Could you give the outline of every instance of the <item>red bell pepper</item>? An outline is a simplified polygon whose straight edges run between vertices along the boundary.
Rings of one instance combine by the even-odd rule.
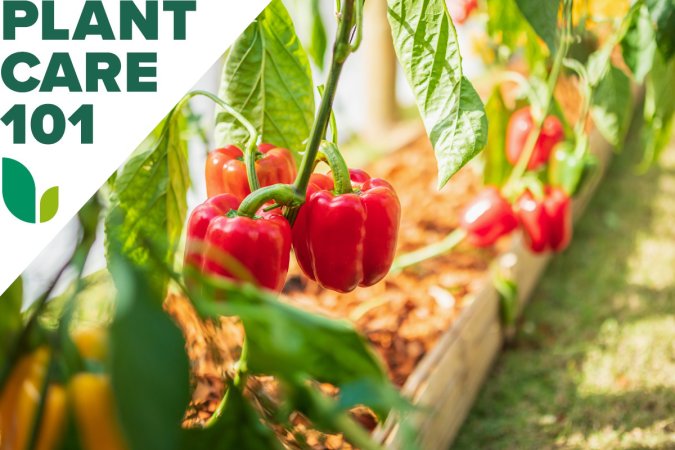
[[[517,219],[508,201],[504,199],[498,189],[494,187],[488,186],[483,189],[468,205],[463,212],[460,219],[460,225],[467,233],[467,241],[473,245],[479,247],[484,247],[492,245],[501,237],[511,232],[517,227],[518,223]]]
[[[570,243],[573,229],[571,203],[571,199],[562,188],[546,187],[545,197],[541,200],[536,200],[528,190],[519,199],[517,203],[519,219],[524,231],[526,240],[530,249],[537,254],[549,250],[559,252],[565,249]]]
[[[531,251],[535,253],[542,253],[548,249],[550,240],[551,223],[543,202],[534,198],[530,191],[525,191],[518,200],[516,204],[517,214],[524,231],[525,239]]]
[[[461,24],[465,23],[468,18],[471,14],[478,6],[477,0],[450,0],[447,4],[449,12],[451,16],[453,23],[462,25]]]
[[[293,244],[298,262],[304,273],[325,288],[341,292],[350,292],[358,286],[366,287],[377,283],[388,273],[394,258],[400,218],[400,203],[392,186],[382,179],[372,178],[365,172],[351,169],[347,189],[353,192],[341,193],[339,188],[334,191],[335,184],[330,176],[313,174],[308,189],[306,202],[300,209],[293,228]]]
[[[544,200],[544,207],[548,216],[550,224],[550,246],[552,251],[558,252],[562,251],[570,244],[573,232],[573,221],[571,200],[568,194],[562,188],[548,187],[546,193],[546,197]]]
[[[231,194],[241,201],[251,193],[242,150],[232,145],[227,147],[215,150],[209,153],[206,165],[206,175],[207,195],[211,197],[225,193]],[[260,144],[258,148],[259,153],[255,163],[256,171],[261,187],[268,186],[279,183],[289,184],[294,181],[297,171],[293,156],[289,150],[276,147],[270,144]]]
[[[279,291],[283,288],[288,270],[291,244],[291,232],[290,225],[277,209],[271,212],[259,211],[255,218],[239,216],[236,211],[241,201],[231,194],[222,194],[211,198],[196,208],[191,215],[188,224],[185,265],[194,267],[206,274],[220,275],[231,279],[251,282],[271,290]]]
[[[535,127],[530,107],[524,107],[514,112],[510,118],[507,130],[506,145],[506,155],[510,164],[515,165],[520,157],[530,133]],[[564,139],[564,131],[560,120],[554,116],[547,116],[543,122],[540,134],[535,144],[535,147],[527,166],[528,170],[535,170],[541,167],[547,163],[551,154],[553,147]]]

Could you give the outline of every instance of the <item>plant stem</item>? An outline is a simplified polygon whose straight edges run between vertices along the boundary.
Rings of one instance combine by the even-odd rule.
[[[322,97],[319,108],[299,169],[294,185],[296,192],[304,199],[311,174],[314,168],[314,163],[318,153],[320,145],[326,134],[339,79],[344,64],[351,51],[350,44],[350,33],[353,27],[354,3],[360,0],[346,0],[338,16],[339,23],[333,50],[332,61],[325,87],[325,91]],[[287,212],[287,216],[292,223],[297,213],[293,207]]]
[[[347,165],[344,159],[340,153],[336,145],[333,142],[323,141],[320,147],[320,152],[317,158],[326,162],[331,169],[335,187],[335,193],[338,195],[352,193],[353,191],[349,170]]]
[[[258,210],[268,201],[273,200],[279,205],[296,206],[302,204],[304,196],[300,197],[291,185],[279,184],[265,187],[251,193],[243,200],[238,210],[239,216],[254,217]]]
[[[409,253],[398,256],[394,261],[390,273],[396,273],[410,266],[415,265],[424,261],[444,254],[452,250],[461,242],[465,239],[466,234],[465,230],[458,228],[449,234],[442,240],[428,246],[421,248]]]

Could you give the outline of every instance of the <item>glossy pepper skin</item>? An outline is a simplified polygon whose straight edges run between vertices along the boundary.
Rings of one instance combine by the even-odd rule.
[[[242,150],[235,146],[231,145],[210,152],[207,158],[206,167],[206,174],[207,196],[211,197],[225,193],[233,194],[240,202],[250,193],[250,189]],[[297,173],[295,161],[290,151],[286,149],[276,147],[270,144],[260,144],[258,148],[260,154],[255,163],[257,173],[261,187],[268,186],[279,183],[289,184],[293,182]]]
[[[517,215],[523,229],[526,243],[532,252],[537,253],[545,252],[549,247],[551,227],[550,220],[543,201],[535,199],[529,191],[525,191],[517,201],[516,204]]]
[[[488,185],[465,207],[460,219],[460,226],[467,232],[467,241],[477,247],[486,247],[494,244],[499,238],[512,232],[518,225],[518,221],[509,202],[503,197],[497,188]]]
[[[384,180],[370,177],[366,172],[358,170],[350,170],[350,178],[354,192],[338,195],[333,192],[333,180],[329,176],[317,174],[312,176],[308,189],[306,202],[300,209],[293,230],[293,244],[298,262],[304,273],[325,288],[341,292],[350,292],[358,286],[366,287],[377,283],[388,273],[394,258],[400,218],[400,203],[392,186]]]
[[[544,198],[539,200],[534,198],[530,192],[526,191],[517,201],[518,217],[522,226],[528,246],[533,253],[541,253],[548,250],[559,252],[565,249],[570,243],[573,230],[571,200],[565,191],[559,188],[547,187]]]
[[[235,280],[248,281],[274,291],[279,291],[283,288],[288,270],[291,244],[291,227],[278,209],[270,212],[259,211],[255,218],[237,216],[236,211],[240,203],[238,199],[230,194],[222,194],[209,199],[195,209],[189,219],[185,260],[185,266],[191,265],[206,274],[219,275]]]
[[[535,127],[530,107],[524,107],[514,112],[511,117],[507,128],[506,145],[506,156],[510,164],[515,165],[524,149],[530,133]],[[564,140],[564,131],[561,122],[554,116],[548,116],[544,120],[540,134],[536,142],[534,150],[527,166],[527,170],[535,170],[545,165],[548,161],[554,146]]]
[[[544,200],[544,206],[550,222],[550,236],[549,241],[551,250],[557,252],[563,251],[570,244],[573,233],[573,225],[572,204],[569,196],[563,189],[552,187],[548,187],[546,191],[546,197]]]

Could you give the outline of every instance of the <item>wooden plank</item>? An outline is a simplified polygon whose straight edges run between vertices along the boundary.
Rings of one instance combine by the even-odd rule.
[[[422,359],[403,387],[401,392],[422,408],[411,419],[413,426],[418,430],[421,449],[444,450],[450,446],[465,419],[503,344],[505,331],[502,326],[499,311],[499,297],[490,279],[486,277],[483,288],[463,311],[458,319],[440,339],[436,346]],[[524,308],[536,285],[551,258],[550,254],[534,255],[524,247],[522,239],[515,238],[510,250],[498,257],[500,263],[509,267],[519,287],[519,314]],[[600,174],[579,195],[573,205],[575,220],[580,216],[590,200],[612,157],[612,147],[596,133],[591,133],[591,148],[599,160]],[[399,428],[393,416],[382,427],[375,430],[374,437],[389,449],[398,449],[397,434]]]

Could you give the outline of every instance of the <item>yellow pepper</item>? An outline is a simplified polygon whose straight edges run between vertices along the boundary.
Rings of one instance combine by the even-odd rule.
[[[43,382],[46,375],[49,352],[46,348],[40,348],[32,354],[22,358],[10,376],[0,398],[0,450],[22,450],[27,448],[32,435],[33,423],[39,406]],[[62,385],[55,384],[48,387],[42,418],[38,432],[38,439],[35,446],[36,450],[52,450],[60,440],[64,427],[66,412],[66,393]]]
[[[108,336],[107,331],[103,328],[86,328],[78,330],[73,333],[72,338],[80,354],[83,358],[101,362],[105,361],[108,355]]]
[[[43,412],[34,450],[56,450],[65,432],[69,406],[73,411],[80,443],[84,450],[127,450],[120,425],[115,415],[116,411],[114,398],[109,377],[103,374],[79,373],[70,380],[67,389],[60,384],[54,383],[49,385],[46,392]],[[47,374],[50,351],[44,347],[20,359],[11,373],[0,395],[0,450],[26,450],[31,439],[34,422],[39,407],[44,381]],[[89,329],[77,333],[72,337],[83,358],[104,361],[107,355],[107,333],[101,329]]]
[[[122,437],[122,431],[115,415],[115,405],[109,377],[101,374],[81,373],[72,378],[69,385],[69,397],[74,411],[81,443],[85,450],[124,450],[128,448]]]

